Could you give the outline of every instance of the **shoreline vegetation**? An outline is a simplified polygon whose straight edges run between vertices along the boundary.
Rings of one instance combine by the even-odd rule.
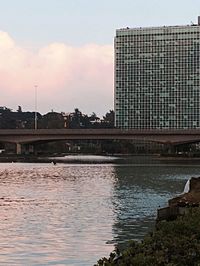
[[[116,251],[111,253],[109,258],[103,258],[99,260],[95,266],[112,266],[116,265],[123,266],[163,266],[161,265],[173,266],[177,265],[181,266],[196,265],[196,266],[200,265],[200,208],[190,208],[188,213],[183,216],[178,217],[175,221],[161,221],[157,223],[154,231],[146,236],[142,242],[131,241],[128,248],[122,252]]]
[[[189,266],[187,265],[196,266],[200,265],[200,186],[200,178],[191,178],[186,185],[187,192],[179,196],[169,200],[169,206],[158,210],[157,222],[154,230],[150,233],[140,242],[134,241],[130,241],[129,247],[122,252],[116,247],[115,251],[110,254],[109,258],[102,258],[93,266],[112,266],[116,265],[123,266],[165,266],[163,265],[172,266]],[[162,215],[164,210],[164,216]]]

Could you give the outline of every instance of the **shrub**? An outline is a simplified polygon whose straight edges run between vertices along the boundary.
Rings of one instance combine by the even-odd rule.
[[[96,266],[111,266],[115,265],[124,266],[156,266],[164,266],[162,265],[172,266],[176,265],[181,266],[185,266],[192,265],[196,266],[200,265],[200,208],[191,208],[188,214],[180,217],[173,221],[162,221],[157,224],[155,230],[151,234],[147,235],[141,243],[136,242],[132,241],[130,245],[127,249],[122,252],[122,255],[117,261],[114,259],[116,255],[113,253],[111,253],[109,258],[102,258],[97,262]]]

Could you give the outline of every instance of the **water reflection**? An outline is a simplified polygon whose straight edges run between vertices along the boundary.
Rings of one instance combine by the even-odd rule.
[[[58,164],[54,166],[50,164],[0,164],[0,210],[1,214],[0,233],[0,265],[79,265],[84,266],[93,265],[100,257],[107,256],[115,244],[125,245],[129,239],[140,239],[152,227],[158,206],[164,206],[169,198],[182,192],[186,180],[190,177],[199,175],[200,170],[199,166],[172,166],[160,164],[152,165],[150,161],[134,160],[129,159],[127,164]]]
[[[186,181],[191,175],[195,176],[199,176],[200,170],[198,166],[187,167],[172,165],[155,165],[143,164],[139,166],[133,163],[132,165],[119,165],[114,167],[116,179],[113,198],[113,206],[115,207],[116,219],[113,227],[114,239],[111,243],[118,244],[122,247],[126,246],[130,239],[139,240],[153,227],[155,221],[157,208],[166,206],[168,200],[178,194],[182,193]]]
[[[108,253],[112,250],[112,246],[104,245],[108,238],[112,239],[112,230],[113,212],[111,207],[111,201],[113,189],[112,167],[92,166],[83,165],[57,167],[40,165],[7,165],[4,169],[1,165],[0,176],[1,183],[0,190],[1,200],[0,201],[1,215],[2,219],[0,227],[0,245],[1,249],[0,260],[0,264],[9,265],[91,265],[100,257]]]

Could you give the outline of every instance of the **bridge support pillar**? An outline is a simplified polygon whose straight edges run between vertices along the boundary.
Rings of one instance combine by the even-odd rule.
[[[16,151],[17,155],[21,155],[22,153],[22,145],[19,143],[17,143],[16,146]]]

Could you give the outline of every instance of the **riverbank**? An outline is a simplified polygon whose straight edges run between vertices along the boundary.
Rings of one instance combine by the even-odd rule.
[[[98,263],[94,266],[112,266],[117,265],[121,266],[128,265],[140,266],[142,265],[146,266],[177,265],[186,266],[191,265],[199,265],[200,261],[200,207],[196,208],[190,208],[187,214],[183,216],[179,217],[173,221],[164,221],[157,223],[155,230],[151,233],[146,236],[142,242],[132,241],[129,247],[121,253],[119,251],[111,253],[109,258],[104,258],[98,261]]]
[[[52,163],[52,162],[56,164],[57,163],[83,163],[81,164],[88,163],[112,163],[119,159],[120,158],[118,158],[114,156],[92,155],[70,154],[69,155],[55,156],[50,155],[48,156],[44,156],[24,155],[25,156],[20,155],[16,155],[12,156],[13,155],[4,156],[0,156],[0,163],[6,163],[4,162],[11,163],[9,162],[16,163]]]
[[[176,156],[178,157],[164,156],[160,156],[157,154],[99,154],[80,154],[72,153],[70,154],[57,154],[35,155],[28,155],[22,154],[24,155],[6,154],[0,154],[0,163],[10,162],[37,163],[50,163],[53,161],[57,163],[97,163],[95,162],[102,163],[106,163],[139,164],[150,164],[154,165],[165,164],[167,165],[172,164],[192,164],[196,165],[200,164],[200,158],[196,157],[184,157]]]
[[[111,253],[109,258],[104,258],[98,261],[96,266],[129,265],[139,266],[144,265],[151,266],[160,265],[179,265],[183,266],[194,265],[200,265],[200,206],[200,178],[192,178],[187,181],[183,194],[168,201],[168,207],[158,209],[156,226],[153,232],[147,235],[141,243],[132,241],[129,247],[121,253],[117,248],[115,252]]]
[[[13,162],[14,163],[18,162],[22,163],[20,162],[27,163],[49,163],[53,161],[51,160],[47,157],[45,157],[31,156],[33,155],[29,156],[13,155],[9,155],[7,156],[0,156],[0,163],[9,163]]]

